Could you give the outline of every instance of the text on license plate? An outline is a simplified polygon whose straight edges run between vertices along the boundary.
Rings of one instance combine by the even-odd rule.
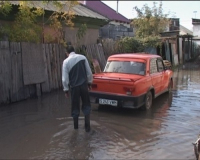
[[[117,105],[117,101],[115,100],[101,99],[99,99],[99,104],[106,105],[118,106]]]

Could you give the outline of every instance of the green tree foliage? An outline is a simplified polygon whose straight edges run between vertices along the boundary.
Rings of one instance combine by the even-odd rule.
[[[118,41],[117,40],[116,47],[117,51],[121,53],[133,53],[140,52],[144,51],[144,46],[141,40],[134,37],[125,37],[123,38]]]
[[[4,2],[5,1],[0,1],[0,13],[1,13],[6,16],[11,10],[11,4],[10,3],[6,1]]]
[[[137,18],[133,19],[132,23],[130,23],[134,26],[135,30],[135,36],[143,41],[143,44],[147,46],[158,46],[160,42],[160,33],[166,30],[170,23],[170,19],[168,18],[167,18],[169,14],[164,14],[163,12],[162,3],[161,1],[158,7],[156,6],[156,2],[153,2],[153,6],[151,9],[146,3],[140,10],[138,7],[134,7],[134,8],[137,13]]]
[[[76,1],[55,1],[44,0],[42,1],[17,1],[19,6],[18,8],[18,12],[14,15],[15,19],[12,25],[5,25],[1,28],[0,35],[7,35],[9,40],[12,41],[21,41],[36,42],[40,42],[44,40],[44,38],[47,38],[52,39],[51,35],[44,35],[44,26],[48,26],[51,28],[53,28],[58,38],[58,42],[61,43],[66,44],[64,39],[63,36],[63,26],[66,26],[73,27],[74,23],[73,25],[72,19],[74,18],[74,14],[72,10],[73,6],[77,5],[79,3]],[[5,16],[12,12],[13,8],[12,1],[0,1],[0,13],[4,15]],[[46,7],[49,6],[55,10],[51,12],[51,15],[46,15],[45,7]],[[37,3],[41,3],[38,6]]]

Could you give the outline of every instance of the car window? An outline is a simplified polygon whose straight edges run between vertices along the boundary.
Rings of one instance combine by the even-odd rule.
[[[157,62],[158,67],[158,71],[161,72],[165,69],[164,68],[162,60],[158,59]]]
[[[155,59],[151,59],[150,62],[150,74],[157,73],[158,72],[157,65],[157,59],[153,58]]]
[[[108,61],[105,67],[104,72],[109,72],[120,73],[137,74],[141,75],[145,75],[145,65],[146,67],[145,63],[132,61]]]

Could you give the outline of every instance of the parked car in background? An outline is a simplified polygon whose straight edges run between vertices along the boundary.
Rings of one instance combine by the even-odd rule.
[[[137,108],[150,109],[152,106],[152,100],[163,93],[171,90],[173,86],[173,80],[172,78],[173,72],[167,68],[165,68],[162,57],[155,55],[143,53],[135,53],[131,54],[119,54],[113,55],[108,58],[107,63],[105,67],[103,72],[99,73],[93,75],[93,81],[92,88],[90,91],[90,99],[91,103],[96,103],[100,105],[109,105],[117,107],[132,108]]]

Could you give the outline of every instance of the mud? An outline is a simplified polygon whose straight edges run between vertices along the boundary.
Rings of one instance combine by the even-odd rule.
[[[153,103],[153,108],[149,111],[116,108],[107,106],[99,108],[94,105],[92,106],[91,121],[91,127],[92,129],[90,133],[86,133],[84,129],[84,119],[82,113],[79,120],[79,130],[73,130],[72,119],[70,116],[70,101],[65,98],[62,91],[55,91],[52,93],[44,95],[38,99],[30,99],[25,101],[3,106],[0,107],[0,159],[195,159],[192,142],[194,143],[200,131],[200,71],[190,69],[178,70],[174,72],[174,85],[172,93],[166,93],[155,99]]]

